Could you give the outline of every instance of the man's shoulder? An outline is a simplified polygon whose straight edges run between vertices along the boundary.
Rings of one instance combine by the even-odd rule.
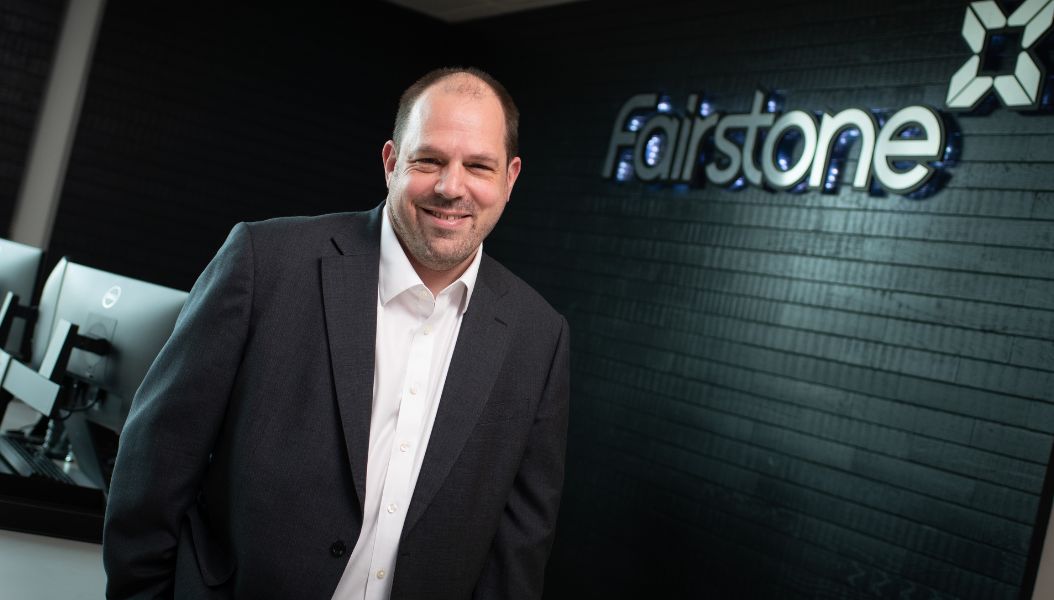
[[[334,244],[343,240],[366,236],[379,212],[376,208],[370,211],[352,212],[342,212],[311,216],[286,216],[244,223],[252,238],[254,247],[261,248],[279,248],[286,251],[308,250],[316,248],[320,244],[332,249]]]
[[[353,228],[356,223],[368,219],[372,211],[363,211],[359,212],[339,212],[308,216],[283,216],[245,223],[255,234],[305,234],[334,233],[347,230],[348,226]]]

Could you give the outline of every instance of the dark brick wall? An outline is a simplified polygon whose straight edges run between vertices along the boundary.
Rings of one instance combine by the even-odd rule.
[[[486,248],[540,289],[572,321],[574,393],[566,496],[548,582],[548,596],[653,598],[1015,598],[1028,584],[1028,560],[1054,433],[1054,169],[1054,114],[1024,115],[998,107],[987,116],[952,116],[962,135],[962,154],[944,190],[922,201],[842,189],[834,195],[724,190],[712,185],[687,191],[605,181],[599,176],[616,112],[631,93],[664,91],[679,103],[691,92],[707,92],[725,112],[744,112],[757,86],[781,91],[789,109],[896,108],[921,103],[942,107],[948,79],[970,54],[959,35],[965,2],[590,2],[451,27],[383,5],[342,9],[262,11],[229,3],[202,8],[109,1],[51,247],[89,264],[185,289],[237,220],[370,207],[384,196],[379,157],[400,88],[433,64],[482,61],[504,81],[521,104],[524,171],[505,218]],[[389,33],[394,43],[377,45],[376,32]]]
[[[399,92],[427,69],[447,62],[451,47],[440,23],[379,2],[349,4],[297,3],[164,3],[109,0],[105,12],[51,244],[51,265],[62,255],[96,267],[188,290],[235,222],[281,216],[373,208],[385,195],[380,149],[389,135]],[[386,43],[375,34],[384,31],[399,35]]]
[[[65,6],[62,0],[8,0],[0,4],[0,134],[0,228],[6,233],[10,226],[14,207],[28,156],[30,140],[34,131]]]
[[[513,200],[487,249],[541,290],[569,318],[572,328],[573,402],[567,491],[550,574],[548,597],[869,598],[1015,598],[1028,584],[1027,565],[1054,429],[1054,114],[1024,115],[998,107],[987,116],[951,116],[962,135],[961,156],[945,189],[923,201],[842,189],[836,194],[769,192],[751,187],[735,193],[712,185],[688,191],[607,181],[599,177],[613,123],[621,104],[635,92],[666,92],[679,106],[691,91],[708,93],[724,112],[747,112],[756,87],[779,90],[790,108],[836,111],[853,106],[890,110],[920,103],[942,108],[949,78],[971,54],[959,34],[966,2],[748,2],[731,3],[591,2],[476,23],[469,30],[499,36],[505,46],[490,65],[517,97],[522,110],[524,170]]]

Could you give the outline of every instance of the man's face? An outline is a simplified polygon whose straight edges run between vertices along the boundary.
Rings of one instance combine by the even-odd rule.
[[[520,159],[506,157],[504,116],[499,99],[481,82],[482,96],[445,90],[442,80],[419,96],[412,110],[399,149],[391,140],[386,143],[382,152],[388,189],[387,201],[392,225],[415,267],[444,272],[466,267],[473,257],[476,249],[498,222],[520,170]]]

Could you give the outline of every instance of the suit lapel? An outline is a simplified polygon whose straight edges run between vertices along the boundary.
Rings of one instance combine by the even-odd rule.
[[[364,502],[374,377],[379,253],[379,209],[369,213],[364,232],[356,236],[349,233],[334,237],[333,244],[345,255],[322,257],[321,270],[325,319],[336,398],[361,514]]]
[[[382,206],[368,214],[365,229],[334,237],[333,242],[342,255],[322,257],[321,268],[324,309],[337,402],[360,511],[364,509],[375,365],[380,213]],[[484,254],[477,283],[458,335],[426,453],[403,529],[404,534],[411,530],[441,486],[459,456],[489,397],[505,355],[508,317],[503,314],[505,285],[492,260]]]
[[[452,468],[473,429],[489,397],[504,358],[507,341],[507,319],[503,317],[500,280],[489,264],[490,258],[484,255],[480,270],[479,279],[468,309],[464,315],[451,360],[432,431],[403,529],[403,535],[410,531],[426,509]]]

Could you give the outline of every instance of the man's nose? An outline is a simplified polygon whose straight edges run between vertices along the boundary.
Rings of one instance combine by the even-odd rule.
[[[457,198],[462,196],[464,192],[464,169],[462,165],[455,163],[448,163],[443,169],[437,182],[435,188],[435,193],[445,198]]]

